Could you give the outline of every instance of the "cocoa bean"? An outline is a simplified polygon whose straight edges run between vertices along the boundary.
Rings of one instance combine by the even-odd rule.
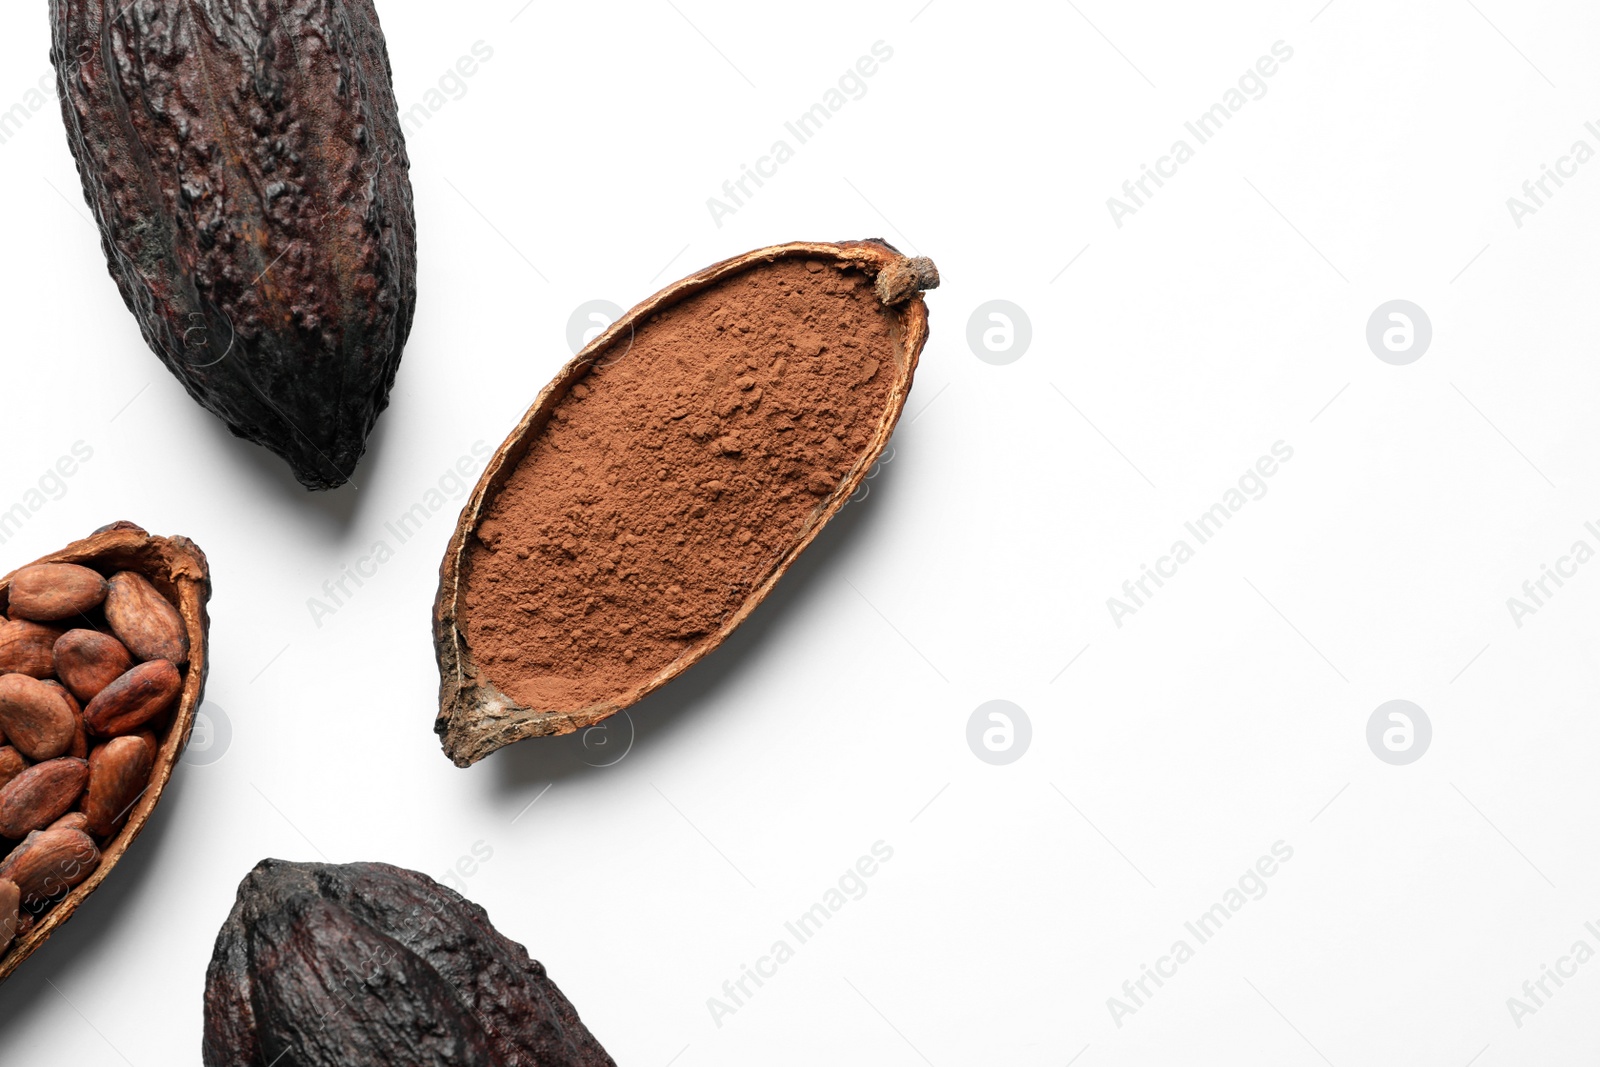
[[[19,886],[23,908],[38,911],[88,878],[100,861],[100,852],[93,840],[84,832],[72,829],[53,829],[31,832],[0,864],[0,880],[8,880]]]
[[[63,815],[45,829],[51,830],[64,829],[86,830],[87,822],[87,817],[82,810],[77,811],[71,811]]]
[[[0,624],[0,674],[17,673],[41,679],[50,676],[54,670],[53,646],[62,634],[59,629],[19,619]]]
[[[90,731],[99,736],[109,737],[134,732],[163,713],[173,704],[182,688],[182,676],[174,663],[166,660],[153,660],[134,667],[100,692],[84,710],[84,721]]]
[[[87,732],[83,717],[82,708],[77,699],[56,679],[45,679],[44,684],[59,692],[66,699],[75,721],[74,737],[65,755],[72,757],[82,759],[88,756]]]
[[[423,875],[382,864],[299,864],[267,859],[243,881],[232,913],[220,932],[207,976],[203,1061],[206,1067],[236,1067],[281,1061],[303,1067],[449,1066],[614,1067],[613,1062],[539,963],[492,927],[484,910]]]
[[[105,615],[115,635],[134,657],[142,661],[162,659],[178,664],[187,662],[189,650],[187,632],[180,613],[145,577],[134,572],[126,571],[112,575],[105,603]]]
[[[0,726],[13,746],[23,754],[36,761],[58,758],[70,750],[76,729],[76,722],[64,690],[50,686],[44,682],[21,674],[0,675]]]
[[[40,763],[26,770],[0,789],[0,836],[13,839],[22,839],[31,831],[44,829],[70,810],[84,790],[90,776],[89,763],[83,759],[60,758]]]
[[[88,763],[88,789],[83,810],[87,818],[86,831],[97,837],[107,837],[117,829],[148,784],[153,764],[153,756],[142,736],[120,736],[97,749]],[[0,805],[5,794],[0,793]]]
[[[198,402],[226,421],[232,433],[266,446],[285,459],[308,489],[332,488],[347,481],[386,402],[413,319],[416,284],[416,238],[408,162],[384,38],[371,0],[318,0],[314,3],[194,3],[148,0],[131,9],[109,0],[51,0],[52,56],[69,141],[113,277],[149,345]]]
[[[53,672],[80,701],[90,701],[102,690],[134,665],[133,658],[121,641],[111,635],[88,629],[75,629],[63,634],[53,645]]]
[[[12,780],[23,772],[29,766],[28,762],[13,746],[0,747],[0,789],[4,788]]]
[[[41,622],[49,622],[69,619],[93,609],[104,601],[108,587],[104,577],[90,568],[74,564],[37,564],[20,569],[12,578],[9,599],[10,616]]]

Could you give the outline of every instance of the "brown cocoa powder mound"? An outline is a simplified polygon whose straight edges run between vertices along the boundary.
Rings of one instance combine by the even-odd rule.
[[[476,661],[513,700],[539,711],[572,711],[612,697],[650,678],[723,623],[772,572],[812,515],[861,457],[884,410],[894,373],[893,319],[863,273],[817,262],[786,259],[750,269],[651,317],[611,346],[561,402],[482,520],[467,551],[463,628]]]

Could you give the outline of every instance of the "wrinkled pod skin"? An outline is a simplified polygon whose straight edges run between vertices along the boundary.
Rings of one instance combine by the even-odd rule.
[[[492,927],[483,909],[421,874],[383,864],[305,864],[266,859],[243,880],[233,909],[218,937],[207,976],[203,1060],[206,1067],[447,1067],[616,1067],[538,962]]]
[[[408,164],[384,41],[372,0],[50,0],[52,55],[70,147],[100,229],[109,267],[148,344],[197,401],[224,420],[234,435],[262,444],[284,458],[308,489],[330,489],[347,481],[386,402],[413,319],[416,273],[414,216]]]

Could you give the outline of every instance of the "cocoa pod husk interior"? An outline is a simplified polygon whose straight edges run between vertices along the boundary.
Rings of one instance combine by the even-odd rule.
[[[933,263],[877,241],[781,244],[718,263],[676,283],[629,311],[560,370],[492,458],[465,507],[444,557],[433,632],[441,682],[436,730],[450,759],[464,767],[517,740],[583,730],[635,703],[709,655],[761,603],[798,556],[861,487],[886,447],[906,401],[929,324],[922,290],[939,284]]]

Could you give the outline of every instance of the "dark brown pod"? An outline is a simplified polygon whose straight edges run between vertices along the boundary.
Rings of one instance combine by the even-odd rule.
[[[306,487],[325,490],[347,482],[387,399],[414,315],[415,229],[407,159],[384,39],[371,0],[326,0],[309,4],[198,4],[177,0],[51,0],[52,54],[68,137],[113,276],[147,343],[196,400],[224,420],[233,433],[279,453]]]
[[[203,1060],[206,1067],[249,1067],[277,1062],[304,1067],[615,1067],[539,962],[494,929],[483,909],[421,874],[382,864],[302,864],[266,859],[241,884],[235,906],[219,934],[207,976]]]
[[[104,577],[92,569],[72,564],[44,564],[21,569],[13,580],[9,609],[11,616],[39,622],[54,622],[69,619],[93,609],[104,601],[108,587]]]
[[[131,523],[115,523],[38,561],[79,564],[109,575],[128,570],[141,574],[175,606],[184,624],[190,651],[175,709],[161,723],[158,749],[147,787],[114,835],[97,845],[68,813],[46,830],[33,833],[0,867],[0,879],[14,879],[8,868],[26,881],[24,912],[13,944],[0,955],[0,982],[7,978],[54,934],[114,869],[147,824],[186,745],[203,693],[208,665],[206,602],[210,594],[209,571],[204,554],[189,539],[155,537]],[[0,611],[8,604],[11,575],[0,578]],[[28,842],[49,844],[51,855],[33,853]]]
[[[434,613],[434,637],[441,682],[437,730],[447,756],[464,767],[517,740],[584,730],[640,700],[715,650],[761,603],[802,552],[862,486],[896,428],[928,333],[928,311],[920,291],[938,285],[938,273],[926,258],[907,258],[882,241],[773,245],[718,263],[669,286],[624,315],[559,371],[489,462],[447,546]],[[693,605],[680,607],[678,577],[688,572]],[[618,458],[668,456],[675,464],[629,461]],[[602,648],[595,635],[614,635]]]

